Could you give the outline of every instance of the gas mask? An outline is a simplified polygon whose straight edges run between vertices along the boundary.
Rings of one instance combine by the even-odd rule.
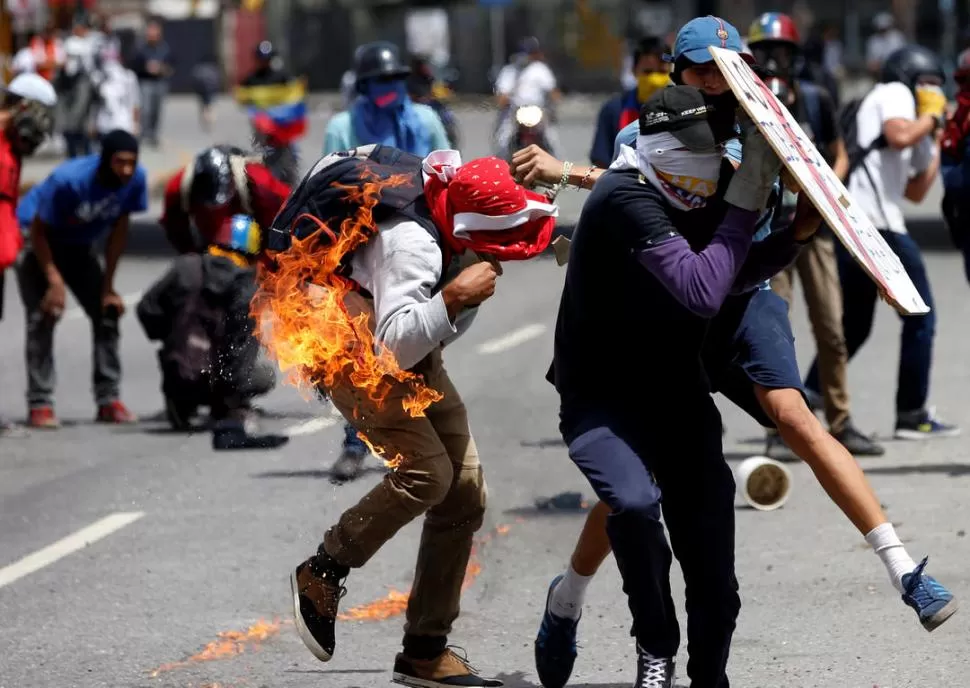
[[[28,156],[34,153],[44,141],[53,132],[54,118],[51,109],[37,102],[25,100],[20,100],[14,106],[9,130],[11,134],[11,144],[20,155]]]
[[[792,44],[781,41],[764,41],[751,46],[751,51],[758,64],[767,74],[766,83],[772,91],[783,103],[787,102],[796,71],[796,62],[797,48]]]
[[[638,74],[637,79],[637,101],[640,103],[646,103],[649,98],[657,91],[672,83],[669,76],[666,72],[650,72]]]

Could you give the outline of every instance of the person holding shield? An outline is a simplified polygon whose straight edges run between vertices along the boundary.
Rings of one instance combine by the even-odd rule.
[[[855,456],[881,456],[885,449],[857,429],[851,421],[847,378],[848,354],[842,326],[842,297],[835,251],[835,240],[830,230],[824,227],[801,253],[794,264],[774,277],[771,282],[771,289],[785,300],[791,311],[794,277],[797,270],[818,353],[819,367],[819,386],[806,390],[812,409],[823,408],[831,434]],[[808,135],[839,178],[845,178],[849,162],[831,97],[821,86],[796,77],[796,64],[800,51],[800,38],[793,19],[784,13],[768,12],[756,18],[749,29],[748,45],[756,61],[767,73],[767,84]],[[795,211],[796,193],[783,187],[773,218],[774,226],[780,228],[791,224]],[[766,455],[773,456],[781,447],[782,441],[777,431],[768,429]]]
[[[843,447],[826,432],[797,392],[801,384],[784,304],[779,308],[758,308],[758,304],[780,303],[780,299],[769,291],[758,290],[754,296],[731,296],[714,319],[705,349],[705,366],[714,386],[765,426],[778,425],[812,468],[824,488],[872,546],[890,573],[891,580],[928,629],[934,628],[957,609],[952,596],[934,580],[922,573],[925,562],[917,567],[900,542],[858,465]],[[542,684],[548,688],[566,685],[576,656],[576,631],[586,588],[610,549],[605,527],[610,508],[601,502],[591,512],[566,572],[553,580],[536,646],[537,667]],[[563,164],[542,151],[532,148],[518,152],[512,164],[516,175],[528,183],[539,181],[553,183],[562,177]],[[602,170],[573,167],[568,176],[573,187],[592,186],[602,174]],[[637,135],[632,125],[618,135],[618,144],[635,144]],[[805,230],[801,211],[793,222],[803,235],[812,228],[810,219]],[[706,86],[716,90],[728,88],[723,79],[711,79]],[[772,337],[770,333],[788,331],[788,337]],[[693,79],[697,73],[685,72],[682,79]],[[737,151],[728,146],[729,155],[737,160]]]

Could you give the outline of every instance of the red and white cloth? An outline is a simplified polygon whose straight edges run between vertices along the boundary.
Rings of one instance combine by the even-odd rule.
[[[524,260],[539,254],[549,246],[558,213],[558,207],[548,202],[545,196],[528,190],[515,182],[505,161],[494,157],[479,158],[463,165],[458,151],[440,150],[431,153],[424,161],[424,189],[433,220],[451,249],[459,253],[467,249],[492,256],[499,260]]]

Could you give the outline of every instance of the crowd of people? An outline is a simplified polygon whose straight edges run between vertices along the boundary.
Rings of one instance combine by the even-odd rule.
[[[804,69],[806,48],[791,17],[774,11],[757,17],[744,39],[732,24],[713,15],[688,21],[671,43],[649,36],[634,46],[629,87],[604,103],[595,123],[589,165],[573,164],[534,144],[504,159],[513,107],[554,107],[560,91],[535,39],[497,80],[496,156],[464,162],[446,108],[432,96],[433,74],[408,66],[396,45],[381,41],[357,49],[347,110],[329,119],[321,158],[298,186],[274,172],[264,158],[226,144],[205,149],[168,182],[160,224],[179,257],[138,303],[137,315],[148,337],[157,342],[167,420],[177,429],[188,429],[201,407],[209,407],[215,449],[275,448],[287,440],[255,430],[251,401],[274,387],[275,370],[259,357],[261,343],[274,353],[273,337],[258,331],[250,310],[255,298],[272,311],[294,291],[273,292],[274,276],[293,252],[353,247],[330,274],[313,273],[319,288],[350,287],[346,308],[335,314],[358,338],[331,354],[346,357],[317,387],[347,420],[341,456],[330,471],[336,483],[356,479],[373,446],[400,459],[362,499],[342,514],[314,553],[291,572],[296,629],[312,655],[325,662],[333,656],[344,582],[407,523],[425,516],[401,651],[393,662],[394,681],[418,688],[502,685],[481,675],[448,644],[475,533],[484,521],[487,487],[465,407],[445,368],[440,350],[473,326],[478,307],[496,293],[504,261],[530,259],[548,248],[558,213],[554,193],[567,186],[590,191],[571,242],[548,379],[560,396],[559,425],[570,456],[598,496],[567,565],[550,583],[535,644],[536,670],[545,688],[563,688],[572,674],[586,587],[611,551],[616,559],[633,620],[637,688],[673,688],[680,633],[668,575],[675,557],[683,570],[688,604],[688,673],[695,688],[727,687],[727,662],[741,602],[734,565],[734,477],[723,456],[721,419],[711,393],[720,392],[765,428],[769,455],[785,449],[803,460],[884,566],[894,589],[928,631],[945,622],[957,609],[956,598],[907,552],[854,457],[881,455],[884,449],[853,423],[846,369],[869,335],[879,290],[782,170],[782,162],[739,104],[708,48],[739,53],[801,126],[901,263],[930,312],[903,317],[895,411],[895,438],[914,441],[956,436],[960,429],[940,419],[928,401],[936,316],[927,269],[906,227],[901,201],[921,202],[942,168],[947,193],[943,213],[970,267],[965,153],[970,137],[970,53],[960,56],[956,111],[949,114],[940,58],[918,45],[873,46],[876,87],[841,108],[825,82]],[[0,269],[14,265],[27,318],[28,425],[55,428],[53,334],[70,288],[91,321],[94,341],[93,386],[98,421],[123,424],[136,420],[119,398],[118,320],[126,308],[113,286],[131,214],[147,209],[146,183],[135,132],[114,125],[102,134],[99,153],[77,155],[18,200],[19,165],[51,131],[57,97],[41,63],[6,87],[0,114]],[[358,196],[341,192],[376,180],[395,180],[382,195],[363,243],[337,241]],[[795,276],[801,281],[818,355],[805,377],[798,368],[789,316]],[[168,49],[151,39],[136,66],[144,103],[163,97]],[[629,374],[621,379],[598,370],[602,332],[621,323],[639,347],[615,353]],[[361,388],[354,366],[367,359],[354,345],[388,352],[373,363],[387,390],[378,398]],[[259,46],[265,63],[243,87],[287,86],[292,79],[274,66],[271,46]],[[435,397],[415,414],[415,389],[423,384]],[[349,324],[355,308],[371,317]]]

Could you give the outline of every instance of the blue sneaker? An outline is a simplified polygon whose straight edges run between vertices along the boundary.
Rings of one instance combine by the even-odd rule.
[[[897,419],[894,438],[904,440],[919,440],[955,437],[960,435],[960,430],[957,426],[946,423],[936,417],[934,407],[924,410],[897,414]]]
[[[551,596],[556,586],[563,578],[562,574],[552,580],[548,590],[544,613],[535,643],[535,661],[538,678],[543,688],[563,688],[569,680],[577,656],[576,635],[579,619],[575,620],[556,616],[549,611]]]
[[[923,626],[927,631],[932,631],[943,623],[958,610],[958,603],[952,594],[932,577],[923,573],[929,558],[924,558],[914,571],[901,577],[904,588],[902,600],[916,611]]]

